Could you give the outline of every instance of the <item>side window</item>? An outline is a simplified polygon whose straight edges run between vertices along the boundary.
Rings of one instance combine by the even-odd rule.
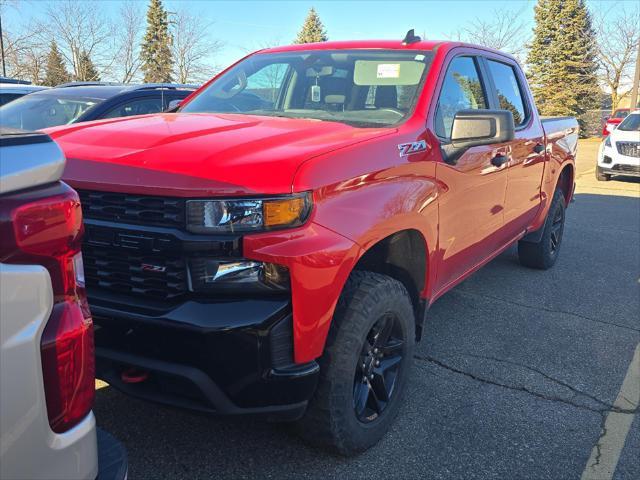
[[[247,85],[244,92],[253,94],[271,104],[274,105],[277,100],[288,68],[288,64],[270,64],[247,77]]]
[[[512,112],[516,126],[522,126],[527,120],[526,110],[521,88],[515,71],[513,66],[496,61],[488,60],[489,69],[494,83],[496,87],[499,104],[499,108],[503,110],[507,110]]]
[[[472,109],[487,109],[488,106],[476,62],[473,57],[456,57],[449,66],[439,97],[435,120],[435,126],[436,134],[442,138],[450,138],[454,117],[458,111]]]
[[[19,94],[14,94],[8,93],[10,94],[0,94],[0,106],[4,105],[24,95]]]
[[[163,110],[161,97],[159,95],[156,97],[151,97],[139,99],[134,99],[123,103],[110,110],[105,114],[100,117],[102,118],[114,118],[148,114],[157,113],[161,112]]]

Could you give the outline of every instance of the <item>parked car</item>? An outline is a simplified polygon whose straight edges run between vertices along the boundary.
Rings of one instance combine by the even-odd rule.
[[[9,79],[4,77],[0,77],[0,107],[12,101],[31,93],[47,89],[49,87],[32,85],[28,82]]]
[[[620,108],[615,110],[613,114],[607,118],[603,127],[602,135],[605,136],[609,135],[622,121],[629,114],[630,110],[629,108]]]
[[[49,127],[89,121],[162,112],[169,107],[170,102],[183,100],[195,90],[195,86],[189,85],[162,84],[122,85],[94,82],[87,83],[71,83],[39,92],[0,108],[0,125],[7,127],[34,131]]]
[[[415,342],[421,339],[428,307],[447,291],[516,242],[522,265],[546,270],[556,262],[562,242],[566,208],[572,198],[578,123],[570,118],[540,120],[522,70],[511,55],[463,43],[422,41],[409,33],[404,41],[329,42],[274,48],[250,55],[214,78],[175,112],[49,131],[71,159],[64,178],[80,191],[87,230],[84,254],[89,299],[97,325],[97,376],[124,392],[143,399],[218,414],[261,414],[273,419],[297,420],[301,434],[309,441],[352,455],[378,442],[397,414],[409,377]]]
[[[596,170],[596,178],[600,181],[609,181],[613,175],[636,176],[640,176],[640,109],[628,115],[606,138],[600,146],[598,156]]]
[[[82,236],[82,215],[77,193],[59,180],[65,164],[64,157],[58,146],[45,135],[1,129],[0,134],[0,278],[0,418],[0,479],[95,479],[99,473],[101,479],[124,479],[127,471],[126,453],[122,445],[105,431],[97,430],[92,408],[94,401],[94,357],[93,326],[84,289],[84,276],[80,251]]]

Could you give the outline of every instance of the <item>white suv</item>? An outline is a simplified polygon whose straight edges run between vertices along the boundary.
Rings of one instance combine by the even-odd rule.
[[[122,445],[106,432],[98,431],[92,409],[95,395],[93,325],[84,290],[84,276],[80,249],[83,231],[80,203],[77,193],[59,180],[66,161],[59,148],[47,135],[0,129],[0,459],[0,479],[97,479],[124,479],[127,473],[126,453]]]
[[[600,181],[606,181],[610,180],[612,175],[636,176],[640,176],[640,111],[634,111],[625,118],[605,139],[602,143],[599,150],[596,171],[596,178]]]

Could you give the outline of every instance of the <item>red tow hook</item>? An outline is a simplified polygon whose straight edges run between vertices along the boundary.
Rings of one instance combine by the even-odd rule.
[[[121,379],[124,383],[131,384],[136,384],[141,383],[145,381],[149,378],[149,372],[147,371],[141,370],[134,367],[130,367],[125,370],[121,373]]]

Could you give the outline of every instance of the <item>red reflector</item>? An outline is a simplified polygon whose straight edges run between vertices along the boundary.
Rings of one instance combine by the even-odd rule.
[[[90,411],[93,405],[95,393],[95,385],[94,381],[95,371],[93,324],[87,307],[76,300],[67,300],[54,305],[53,310],[43,333],[41,343],[41,356],[48,416],[50,425],[54,432],[60,433],[68,430],[80,422]]]

